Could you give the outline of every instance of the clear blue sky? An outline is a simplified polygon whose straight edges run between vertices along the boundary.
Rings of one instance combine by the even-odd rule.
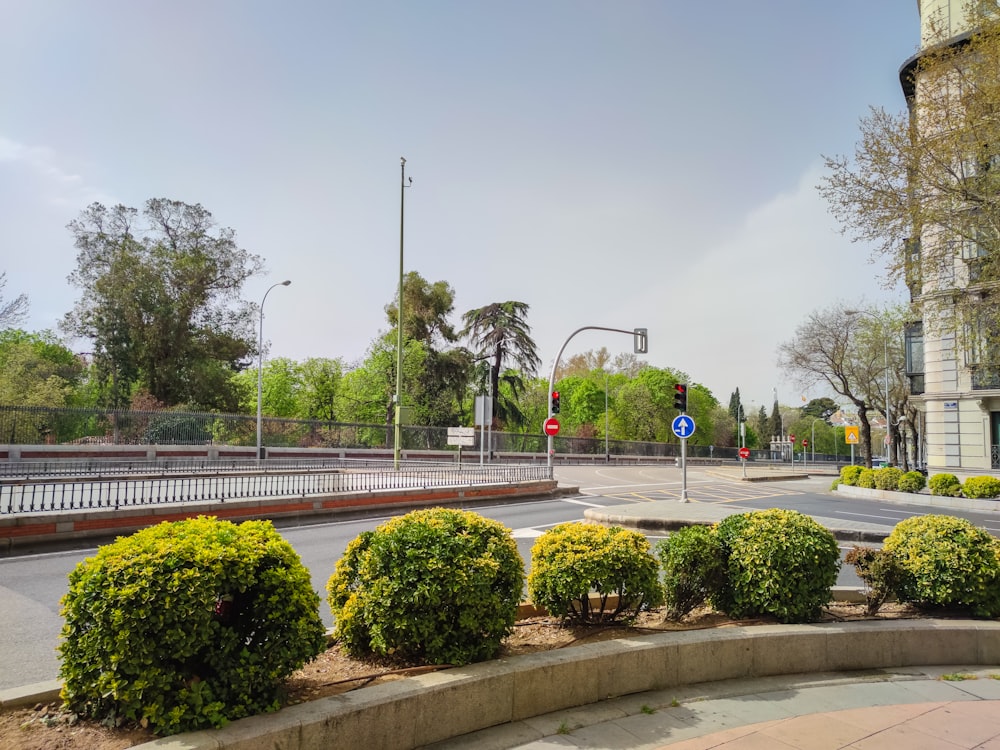
[[[140,207],[151,196],[203,204],[247,249],[266,258],[268,273],[249,282],[245,296],[257,302],[271,283],[292,279],[268,297],[264,326],[271,356],[363,358],[369,344],[387,325],[383,308],[395,295],[398,274],[400,156],[414,185],[406,191],[405,266],[432,281],[447,280],[456,292],[455,323],[466,310],[509,298],[525,302],[546,375],[564,338],[583,325],[649,329],[649,363],[683,370],[725,402],[738,386],[747,404],[799,403],[803,388],[785,380],[775,365],[776,350],[808,313],[839,301],[871,305],[904,299],[901,290],[883,290],[867,249],[841,236],[816,191],[824,155],[851,154],[869,105],[904,110],[897,69],[916,49],[919,25],[915,0],[717,0],[713,2],[586,0],[291,2],[184,0],[156,3],[121,0],[0,0],[0,102],[0,269],[8,272],[7,298],[26,292],[31,302],[28,329],[54,328],[78,295],[66,281],[77,255],[65,225],[92,201]],[[563,356],[605,346],[613,353],[632,350],[630,337],[589,331],[576,337]]]

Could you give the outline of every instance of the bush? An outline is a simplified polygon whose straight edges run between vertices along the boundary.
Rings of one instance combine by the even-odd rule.
[[[883,467],[873,472],[875,487],[881,490],[893,491],[897,490],[899,481],[903,474],[902,470],[896,467]]]
[[[876,470],[862,467],[862,468],[858,475],[856,486],[863,488],[875,489],[875,476]]]
[[[880,549],[855,545],[845,557],[845,562],[854,566],[858,576],[865,586],[866,609],[867,615],[875,615],[890,595],[897,594],[900,584],[902,572],[892,554]]]
[[[69,589],[62,599],[63,618],[60,677],[65,681],[62,695],[68,710],[115,725],[125,721],[147,724],[158,735],[224,725],[227,721],[278,708],[284,679],[326,647],[325,630],[319,614],[319,597],[312,588],[310,576],[292,547],[265,520],[238,524],[202,517],[185,521],[159,524],[99,548],[96,555],[80,563],[69,575]]]
[[[842,467],[840,475],[840,481],[844,484],[850,486],[855,486],[859,476],[864,467],[856,465],[851,465]]]
[[[1000,479],[992,476],[974,476],[966,479],[962,485],[962,494],[968,498],[986,498],[990,499],[1000,497]]]
[[[795,511],[778,509],[771,509],[730,516],[716,527],[726,566],[727,584],[711,599],[716,608],[738,618],[760,615],[772,615],[782,622],[801,622],[815,619],[819,614],[821,607],[829,602],[840,564],[839,548],[832,534],[811,518]]]
[[[962,485],[954,474],[946,473],[933,475],[928,481],[928,485],[932,495],[957,497],[961,495]]]
[[[884,543],[884,550],[893,555],[902,575],[898,593],[901,599],[923,606],[961,607],[978,616],[995,617],[1000,615],[1000,542],[983,529],[976,527],[966,519],[942,515],[925,515],[906,519],[897,524]]]
[[[586,523],[564,523],[556,526],[539,536],[531,550],[531,572],[528,578],[529,597],[533,603],[546,608],[551,615],[570,621],[584,623],[632,621],[641,610],[659,606],[664,600],[663,589],[658,579],[659,566],[648,541],[641,533],[616,527],[607,527]],[[590,595],[593,590],[601,597],[597,608],[591,606]],[[611,597],[616,595],[618,601],[612,605]]]
[[[660,560],[664,581],[666,616],[673,620],[679,620],[706,601],[711,593],[719,588],[724,578],[725,573],[720,542],[712,529],[701,525],[695,525],[682,528],[656,544],[656,552]]]
[[[469,511],[437,508],[415,511],[382,524],[373,531],[363,533],[350,543],[327,584],[328,600],[335,619],[335,634],[353,656],[392,655],[424,663],[458,665],[493,658],[513,627],[524,586],[523,563],[509,528]]]
[[[923,474],[918,471],[908,471],[900,477],[897,489],[902,492],[913,493],[919,493],[926,485],[927,481]]]

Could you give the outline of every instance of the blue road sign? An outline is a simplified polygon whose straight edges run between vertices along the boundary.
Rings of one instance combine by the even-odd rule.
[[[688,438],[694,433],[696,425],[694,420],[688,416],[683,414],[676,417],[672,422],[672,432],[678,437],[684,439]]]

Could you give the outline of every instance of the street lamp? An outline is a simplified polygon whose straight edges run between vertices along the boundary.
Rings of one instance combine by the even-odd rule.
[[[257,462],[259,464],[263,457],[262,450],[262,368],[263,346],[263,319],[264,305],[270,291],[279,286],[287,286],[291,283],[290,279],[277,283],[268,288],[264,295],[260,306],[259,317],[258,359],[257,378],[257,409],[256,440]]]
[[[886,458],[889,459],[889,450],[891,443],[891,411],[890,402],[889,379],[888,340],[887,334],[883,331],[884,355],[885,381],[885,406],[886,428]],[[846,310],[845,314],[849,316],[858,315],[865,315],[877,321],[881,325],[884,321],[872,312],[861,310]]]
[[[401,447],[401,404],[402,382],[403,348],[403,299],[404,277],[404,204],[405,188],[409,186],[406,182],[405,173],[405,158],[401,157],[400,239],[398,295],[397,308],[397,352],[396,375],[396,388],[394,398],[394,469],[399,470]]]

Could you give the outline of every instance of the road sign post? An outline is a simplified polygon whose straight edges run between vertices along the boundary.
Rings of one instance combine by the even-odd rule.
[[[750,452],[749,448],[745,447],[741,447],[738,451],[739,458],[741,459],[742,467],[742,474],[745,479],[747,475],[746,470],[746,459],[750,457]]]
[[[554,417],[548,417],[543,424],[543,431],[547,436],[554,437],[560,430],[560,422]]]
[[[682,487],[681,498],[681,502],[688,502],[687,487],[686,458],[686,446],[687,438],[694,433],[696,426],[695,421],[687,415],[683,413],[673,419],[671,428],[674,434],[680,439],[681,449]]]

